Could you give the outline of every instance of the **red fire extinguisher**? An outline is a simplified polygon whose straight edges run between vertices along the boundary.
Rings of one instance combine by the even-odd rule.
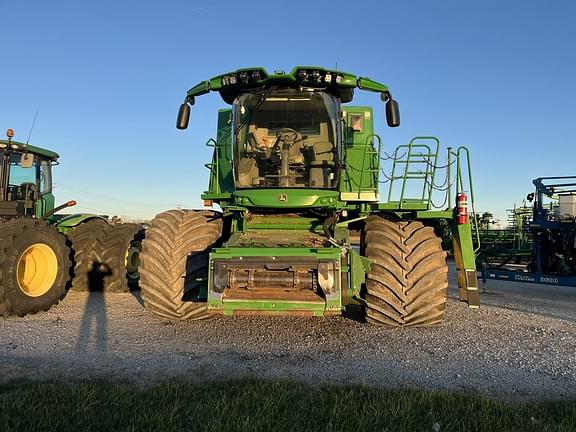
[[[456,197],[457,211],[457,224],[468,224],[468,211],[467,202],[468,204],[467,195],[463,192],[459,192]]]

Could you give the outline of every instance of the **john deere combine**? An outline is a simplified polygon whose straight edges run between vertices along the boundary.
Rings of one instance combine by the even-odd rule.
[[[292,71],[268,73],[262,68],[240,69],[202,82],[189,90],[178,114],[177,128],[187,128],[190,109],[197,97],[215,90],[231,108],[219,110],[217,139],[207,141],[214,149],[208,190],[202,196],[207,207],[218,204],[222,211],[171,210],[155,216],[142,244],[140,283],[145,307],[159,316],[170,319],[202,318],[212,314],[290,314],[323,316],[341,314],[354,304],[371,323],[399,326],[424,326],[439,323],[443,318],[448,284],[446,257],[438,234],[448,225],[453,236],[461,299],[473,307],[479,304],[471,227],[466,214],[466,192],[473,196],[467,149],[449,150],[447,160],[440,160],[438,139],[431,137],[418,137],[390,152],[385,152],[379,136],[374,133],[372,108],[364,106],[349,106],[355,89],[379,93],[386,104],[387,123],[391,128],[399,125],[399,108],[386,85],[344,72],[314,67],[296,67]],[[444,197],[438,210],[432,205],[440,192]],[[387,192],[384,200],[379,200],[382,181]],[[384,158],[392,167],[384,174]],[[445,170],[441,183],[440,166]],[[454,197],[460,205],[453,208]]]
[[[127,289],[128,285],[126,263],[137,263],[138,248],[132,242],[139,227],[130,224],[115,226],[108,224],[104,218],[93,214],[57,215],[58,211],[76,204],[73,200],[55,207],[55,198],[52,192],[52,167],[59,159],[58,153],[12,140],[14,132],[8,129],[8,140],[0,140],[0,317],[12,314],[21,316],[50,308],[62,298],[70,284],[77,289],[107,289],[115,291]],[[129,267],[128,276],[137,275],[133,265]],[[98,288],[94,286],[95,279],[99,284]]]

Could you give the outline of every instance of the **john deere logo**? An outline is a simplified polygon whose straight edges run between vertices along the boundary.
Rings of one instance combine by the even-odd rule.
[[[283,194],[279,194],[278,197],[278,201],[282,202],[286,202],[287,200],[287,195]]]

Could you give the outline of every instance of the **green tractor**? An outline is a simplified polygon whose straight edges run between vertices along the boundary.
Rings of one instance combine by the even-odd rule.
[[[178,114],[177,128],[187,129],[191,104],[199,96],[216,90],[231,109],[219,110],[217,138],[206,143],[214,149],[208,190],[202,196],[207,210],[170,210],[155,216],[141,245],[140,286],[144,306],[159,317],[176,320],[205,318],[211,315],[264,314],[327,316],[360,312],[367,322],[393,326],[427,326],[442,322],[448,287],[446,253],[441,246],[441,232],[451,230],[458,276],[460,299],[477,308],[479,303],[473,243],[474,228],[467,217],[466,192],[473,196],[468,149],[448,149],[447,164],[439,158],[439,141],[433,137],[417,137],[389,154],[384,151],[379,136],[374,133],[372,108],[365,106],[350,106],[355,88],[378,93],[385,102],[388,126],[399,126],[399,108],[386,85],[344,72],[316,67],[295,67],[292,71],[268,73],[262,68],[241,69],[204,81],[189,90]],[[386,182],[386,199],[380,200],[380,182]],[[439,193],[445,197],[438,210],[433,204]],[[392,166],[385,175],[383,158]],[[439,184],[440,169],[445,169],[443,184]]]
[[[59,157],[57,153],[13,140],[14,132],[9,128],[6,140],[0,140],[0,316],[16,315],[21,316],[48,309],[62,299],[68,288],[81,290],[102,289],[113,291],[128,290],[130,280],[137,278],[139,245],[136,238],[140,228],[135,224],[111,225],[101,216],[90,214],[77,214],[64,216],[56,213],[77,203],[73,200],[55,207],[55,198],[52,192],[52,166],[56,165]]]

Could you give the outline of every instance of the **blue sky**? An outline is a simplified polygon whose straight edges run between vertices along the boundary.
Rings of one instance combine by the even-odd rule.
[[[62,164],[54,169],[57,201],[78,200],[78,210],[147,218],[167,208],[200,206],[200,194],[207,186],[208,172],[203,166],[211,156],[204,143],[216,133],[216,110],[225,106],[217,94],[202,96],[193,108],[189,130],[175,130],[175,117],[186,90],[200,81],[240,67],[251,66],[289,70],[295,65],[310,64],[337,68],[386,83],[400,104],[403,125],[397,129],[385,128],[384,109],[376,94],[358,95],[354,103],[374,105],[378,131],[388,150],[416,135],[436,135],[445,146],[467,145],[472,152],[478,211],[491,211],[504,220],[505,211],[531,191],[531,179],[541,176],[575,175],[576,111],[576,3],[569,1],[439,1],[287,2],[175,1],[157,2],[101,0],[97,2],[0,0],[2,68],[0,74],[0,129],[15,128],[18,139],[26,141],[35,112],[39,112],[30,143],[60,152]]]

